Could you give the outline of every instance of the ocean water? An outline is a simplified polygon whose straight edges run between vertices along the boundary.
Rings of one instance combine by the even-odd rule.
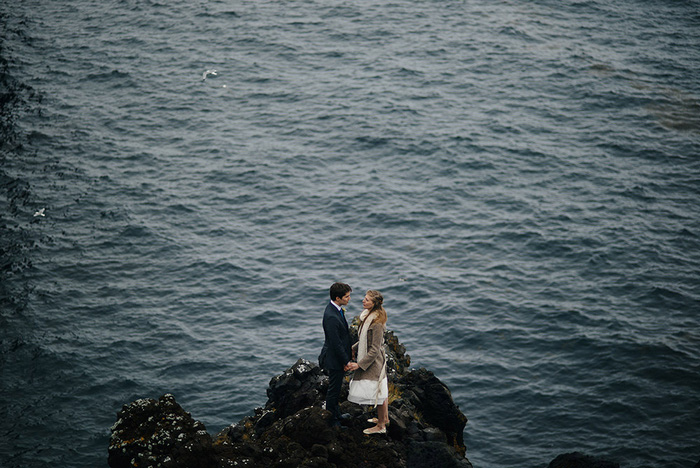
[[[300,1],[21,0],[0,5],[1,154],[0,163],[0,467],[106,467],[110,427],[123,403],[170,393],[213,434],[263,405],[268,381],[302,357],[315,360],[322,344],[321,317],[330,284],[340,279],[354,288],[349,312],[358,314],[365,289],[382,290],[391,328],[405,344],[415,367],[427,367],[446,383],[469,422],[464,430],[468,457],[477,468],[543,467],[559,453],[578,451],[619,461],[623,467],[693,467],[700,457],[700,5],[696,0],[436,1]]]

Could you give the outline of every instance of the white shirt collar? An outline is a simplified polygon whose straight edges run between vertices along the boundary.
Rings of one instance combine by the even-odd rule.
[[[338,305],[333,301],[332,300],[329,302],[335,306],[338,311],[339,311],[343,308],[342,307]]]

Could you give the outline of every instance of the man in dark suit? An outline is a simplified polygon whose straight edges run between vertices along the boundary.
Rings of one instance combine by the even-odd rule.
[[[347,305],[350,299],[351,287],[344,283],[334,283],[330,288],[330,300],[325,309],[323,319],[323,325],[325,340],[319,359],[319,365],[329,373],[329,384],[326,397],[326,408],[333,416],[331,423],[334,426],[340,426],[341,420],[349,418],[349,415],[341,415],[339,407],[339,396],[345,371],[352,358],[351,340],[343,306]]]

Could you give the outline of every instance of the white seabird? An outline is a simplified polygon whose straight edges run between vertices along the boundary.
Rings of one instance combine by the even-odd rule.
[[[41,208],[40,210],[34,213],[34,217],[39,217],[37,216],[45,217],[45,208]]]
[[[202,81],[206,80],[208,75],[216,76],[217,75],[217,71],[215,70],[207,70],[203,73],[202,77]]]

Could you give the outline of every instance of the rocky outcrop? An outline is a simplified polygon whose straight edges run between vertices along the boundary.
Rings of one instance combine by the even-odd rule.
[[[345,401],[341,405],[341,409],[352,416],[344,430],[329,428],[330,414],[322,408],[328,382],[318,366],[308,361],[300,359],[284,373],[272,379],[269,386],[267,404],[248,417],[218,434],[214,446],[220,460],[249,463],[253,466],[287,467],[308,466],[329,467],[382,466],[387,467],[472,467],[465,455],[463,432],[467,419],[454,403],[448,390],[432,373],[424,369],[407,371],[390,386],[389,426],[387,435],[367,437],[361,430],[371,426],[366,420],[374,415],[365,408]],[[347,382],[340,396],[347,393]],[[435,465],[435,460],[441,460],[440,465]]]
[[[348,382],[344,382],[341,394],[341,409],[352,416],[344,428],[331,428],[329,424],[330,414],[323,406],[329,379],[315,363],[300,359],[283,373],[271,379],[267,392],[268,399],[264,407],[256,408],[253,414],[226,428],[212,438],[204,426],[181,408],[172,395],[164,395],[157,400],[143,399],[124,405],[112,430],[109,448],[109,467],[114,468],[140,467],[165,468],[221,468],[225,467],[328,468],[354,467],[363,468],[471,468],[463,438],[463,432],[467,419],[455,404],[447,387],[431,372],[423,368],[409,370],[410,358],[392,332],[385,334],[389,382],[389,424],[386,435],[365,436],[361,430],[371,426],[367,419],[376,415],[370,409],[347,402]],[[619,464],[577,453],[559,455],[548,468],[619,468]]]
[[[214,447],[221,463],[249,463],[253,466],[292,467],[305,466],[328,467],[461,467],[468,468],[472,466],[465,457],[466,449],[463,439],[463,432],[467,419],[455,404],[448,389],[433,373],[423,369],[409,370],[410,360],[404,347],[392,332],[388,330],[385,334],[387,357],[387,373],[390,381],[389,412],[390,423],[386,436],[365,436],[361,430],[371,426],[366,420],[376,415],[367,408],[347,402],[348,382],[344,382],[341,392],[341,410],[351,415],[345,429],[330,429],[329,424],[330,413],[322,409],[329,380],[316,364],[300,359],[284,373],[271,379],[267,392],[268,400],[265,406],[256,410],[254,414],[220,432],[215,439]],[[350,329],[356,334],[356,321]]]
[[[203,424],[195,420],[177,404],[173,396],[167,393],[158,400],[148,399],[141,399],[124,406],[117,415],[118,419],[112,428],[109,449],[109,466],[113,468],[153,467],[172,468],[205,468],[217,466],[218,461],[212,447],[212,441]]]
[[[223,430],[212,439],[202,424],[195,420],[178,405],[172,395],[165,395],[158,400],[138,400],[123,407],[113,428],[109,449],[109,465],[113,468],[140,467],[187,468],[207,468],[237,466],[293,468],[300,467],[378,467],[393,468],[454,467],[471,468],[471,463],[466,459],[463,432],[467,419],[455,404],[447,387],[431,372],[425,369],[409,370],[410,358],[392,331],[385,334],[390,389],[389,423],[387,435],[364,436],[362,430],[371,426],[367,419],[376,415],[367,408],[347,402],[348,382],[344,382],[341,392],[341,409],[352,416],[344,428],[330,428],[330,413],[323,408],[329,379],[315,363],[300,359],[285,372],[271,379],[267,392],[268,399],[265,406],[254,410],[254,414]]]

